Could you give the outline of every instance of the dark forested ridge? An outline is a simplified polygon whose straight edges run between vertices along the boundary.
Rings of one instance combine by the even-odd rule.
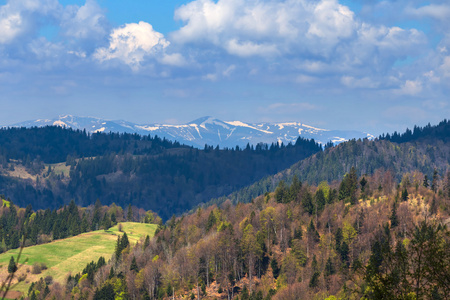
[[[120,133],[98,133],[90,134],[80,130],[74,130],[70,128],[63,128],[59,126],[46,126],[48,127],[15,128],[0,128],[0,161],[4,164],[11,160],[18,160],[25,164],[30,164],[34,161],[38,161],[46,163],[55,163],[64,162],[72,158],[76,158],[100,156],[111,153],[122,154],[128,153],[136,155],[151,154],[157,154],[172,148],[189,148],[176,142],[172,142],[155,136],[141,136],[136,134]]]
[[[448,142],[450,138],[450,123],[448,120],[444,120],[436,126],[432,126],[430,123],[424,127],[414,126],[413,130],[408,129],[403,133],[399,133],[395,132],[392,134],[381,135],[379,138],[381,140],[386,140],[397,143],[401,143],[410,142],[415,140],[438,139]]]
[[[298,139],[294,145],[259,145],[245,148],[221,149],[208,146],[201,150],[153,137],[130,134],[97,133],[89,136],[86,132],[54,127],[44,128],[13,128],[0,130],[0,160],[1,164],[0,193],[6,194],[17,204],[21,206],[32,204],[35,209],[57,208],[74,200],[78,205],[89,206],[99,199],[105,204],[116,204],[125,207],[130,203],[136,206],[155,211],[164,219],[186,211],[199,204],[212,198],[228,194],[270,174],[274,174],[307,157],[321,150],[320,146],[312,140]]]
[[[431,178],[436,169],[438,176],[443,176],[450,167],[450,123],[445,120],[434,126],[427,125],[425,128],[415,127],[414,131],[408,130],[402,134],[396,133],[382,137],[378,140],[351,140],[332,147],[328,147],[323,151],[296,163],[289,168],[275,175],[267,177],[228,196],[213,200],[212,202],[220,203],[230,198],[234,203],[241,202],[249,202],[253,198],[264,193],[273,191],[281,180],[291,182],[294,176],[305,182],[312,184],[317,184],[323,181],[331,182],[342,178],[353,166],[357,168],[358,175],[371,174],[387,171],[397,180],[401,179],[402,174],[416,169]]]

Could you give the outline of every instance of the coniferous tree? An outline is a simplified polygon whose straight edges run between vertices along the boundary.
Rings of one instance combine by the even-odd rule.
[[[139,270],[137,265],[136,258],[134,255],[130,266],[130,270],[133,271],[138,272]]]
[[[432,181],[431,188],[435,193],[437,192],[438,178],[438,173],[436,168],[435,170],[434,168]]]
[[[130,203],[128,207],[127,216],[127,220],[129,221],[133,221],[133,213],[131,203]]]
[[[408,192],[406,187],[404,187],[404,189],[402,191],[401,197],[402,201],[407,201],[409,196]]]
[[[330,257],[327,260],[325,267],[324,275],[327,277],[336,273],[335,267],[334,266]]]
[[[148,235],[147,234],[143,245],[143,249],[147,248],[150,244],[150,236]]]
[[[13,273],[17,271],[17,267],[14,259],[12,255],[8,265],[8,273]]]
[[[124,233],[120,242],[121,242],[121,248],[122,250],[128,247],[129,246],[129,242],[126,232],[124,232]]]
[[[423,185],[426,189],[427,188],[429,187],[428,176],[426,175],[424,176]]]
[[[397,203],[398,202],[394,201],[392,211],[391,209],[391,214],[389,218],[391,222],[391,228],[397,227],[399,223],[397,213]]]

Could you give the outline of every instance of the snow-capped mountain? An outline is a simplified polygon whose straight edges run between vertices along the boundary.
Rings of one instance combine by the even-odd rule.
[[[262,142],[269,144],[276,142],[286,144],[295,142],[299,136],[310,139],[312,138],[323,144],[331,141],[336,144],[354,138],[373,138],[371,134],[355,131],[328,130],[313,127],[298,122],[276,123],[246,123],[239,121],[223,121],[210,117],[203,117],[183,125],[150,124],[146,125],[141,125],[121,120],[115,121],[105,120],[93,117],[78,117],[70,115],[66,115],[53,119],[42,119],[14,124],[10,127],[38,127],[54,125],[84,130],[91,133],[102,132],[113,132],[136,133],[143,135],[155,135],[196,147],[203,148],[205,144],[222,147],[245,147],[248,143],[255,145]]]

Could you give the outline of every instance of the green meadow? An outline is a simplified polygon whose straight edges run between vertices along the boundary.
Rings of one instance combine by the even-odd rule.
[[[126,231],[130,243],[133,244],[147,235],[153,236],[158,225],[129,222],[122,222],[122,232],[119,232],[117,225],[106,231],[100,230],[81,234],[77,236],[51,242],[51,243],[28,247],[24,248],[20,260],[18,275],[26,273],[27,277],[25,281],[19,283],[12,289],[17,291],[26,292],[31,282],[36,281],[47,276],[52,276],[54,281],[63,282],[69,273],[74,274],[82,271],[86,264],[92,261],[97,261],[101,255],[108,261],[111,257],[114,251],[118,235],[122,235]],[[14,249],[0,255],[0,271],[1,279],[5,278],[7,274],[7,268],[11,255],[16,259],[20,249]],[[39,274],[31,274],[32,265],[37,262],[46,264],[48,269]]]

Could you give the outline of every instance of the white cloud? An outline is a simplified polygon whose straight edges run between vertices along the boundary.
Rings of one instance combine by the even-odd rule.
[[[422,91],[422,82],[419,80],[406,80],[406,81],[400,88],[400,89],[396,91],[397,93],[401,95],[405,95],[414,96],[418,94]]]
[[[309,28],[307,34],[310,35],[316,36],[324,40],[334,44],[338,42],[342,38],[347,38],[353,35],[357,25],[355,22],[353,13],[348,7],[340,5],[335,1],[326,0],[318,3],[313,12],[311,12],[311,19]]]
[[[256,55],[265,56],[270,56],[276,54],[278,51],[276,45],[270,44],[259,44],[249,41],[240,42],[235,39],[230,39],[225,46],[226,50],[231,54],[243,57],[247,57]]]
[[[186,60],[181,54],[177,53],[170,54],[164,53],[162,57],[159,60],[160,63],[167,65],[175,66],[180,67],[187,65],[187,61]]]
[[[235,65],[231,65],[222,72],[223,76],[227,77],[231,76],[231,74],[235,71],[236,67]]]
[[[375,82],[371,79],[367,77],[360,78],[356,78],[351,76],[345,76],[341,77],[341,83],[348,87],[353,88],[367,88],[371,89],[379,87],[379,83]]]
[[[200,42],[206,41],[225,49],[228,53],[239,56],[266,56],[281,55],[287,52],[295,51],[320,53],[324,50],[315,46],[320,45],[329,48],[334,46],[341,39],[350,37],[355,31],[355,23],[352,12],[346,7],[341,5],[335,0],[323,0],[316,3],[306,0],[269,1],[257,0],[248,1],[240,0],[219,0],[217,3],[211,0],[195,0],[181,7],[175,11],[175,18],[187,24],[173,34],[173,40],[181,43]]]
[[[430,4],[417,8],[409,7],[405,9],[406,13],[417,17],[429,17],[443,21],[447,22],[450,17],[450,5],[440,4]]]
[[[274,0],[219,0],[215,2],[211,0],[195,0],[175,10],[175,18],[184,22],[184,26],[172,34],[172,41],[183,44],[210,44],[223,49],[229,54],[244,57],[258,56],[263,57],[295,57],[317,61],[328,60],[328,63],[335,64],[362,66],[366,64],[368,59],[373,64],[373,53],[380,52],[388,57],[405,56],[408,51],[412,51],[424,42],[424,35],[415,29],[405,30],[397,27],[375,26],[357,20],[353,12],[346,6],[342,5],[336,0],[322,0],[318,1],[302,0],[288,0],[284,1]],[[364,55],[365,50],[369,50],[370,55]],[[389,64],[396,60],[389,59]],[[332,56],[334,61],[329,61]]]
[[[110,35],[109,42],[109,47],[105,48],[103,47],[96,50],[94,57],[100,61],[104,61],[108,60],[117,59],[127,64],[134,69],[137,70],[146,57],[156,55],[162,53],[163,49],[167,47],[169,43],[164,37],[164,35],[154,30],[151,24],[142,21],[140,22],[127,24],[119,28],[114,29]],[[176,63],[180,61],[179,56],[168,56],[162,57],[162,61]]]
[[[75,5],[68,6],[64,12],[61,23],[65,35],[71,37],[79,39],[99,39],[107,35],[108,22],[101,7],[93,0],[87,0],[84,6],[79,7]]]
[[[18,38],[25,35],[29,35],[35,33],[39,23],[43,17],[56,16],[61,7],[57,0],[10,0],[4,5],[0,6],[0,44],[9,44],[13,42]]]
[[[35,55],[37,59],[41,60],[45,60],[49,59],[49,61],[52,61],[56,63],[56,59],[60,55],[58,54],[63,53],[63,49],[64,49],[62,45],[49,42],[48,40],[43,37],[41,37],[32,41],[29,45],[30,51]]]
[[[442,73],[444,77],[450,77],[450,56],[445,56],[447,57],[444,57],[442,65],[440,66],[440,70]]]
[[[18,35],[22,32],[23,28],[23,21],[21,16],[19,13],[9,14],[9,15],[5,12],[5,8],[0,11],[0,43],[4,44],[11,41]]]

